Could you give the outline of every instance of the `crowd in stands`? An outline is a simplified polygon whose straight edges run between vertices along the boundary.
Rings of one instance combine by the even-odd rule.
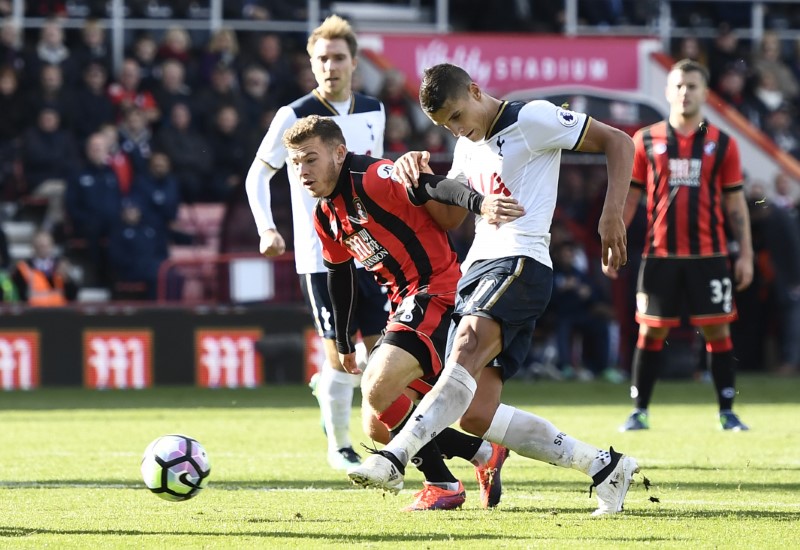
[[[170,256],[170,245],[191,243],[191,238],[174,228],[180,204],[225,203],[218,252],[253,252],[259,248],[243,185],[244,175],[277,108],[314,89],[302,35],[234,31],[224,28],[201,37],[176,26],[162,32],[126,32],[128,48],[118,71],[112,65],[108,30],[95,17],[107,17],[107,1],[27,2],[26,16],[48,18],[41,29],[17,29],[8,18],[0,25],[0,200],[40,210],[41,240],[50,238],[61,257],[86,259],[82,284],[108,288],[114,297],[156,298],[159,265]],[[531,364],[547,365],[553,377],[589,379],[600,376],[619,382],[614,365],[627,365],[633,345],[634,280],[623,277],[616,286],[600,275],[596,228],[606,178],[603,166],[577,165],[564,167],[552,239],[557,278],[550,312],[543,321],[548,339],[532,349]],[[722,10],[685,3],[677,3],[672,15],[684,25],[707,24],[719,30],[713,39],[686,38],[675,41],[674,56],[694,58],[710,66],[713,89],[789,153],[800,159],[800,47],[767,32],[756,52],[731,29],[742,15],[738,5]],[[782,175],[776,183],[749,181],[760,278],[742,301],[749,322],[760,330],[777,331],[778,323],[766,313],[773,304],[780,304],[786,330],[800,330],[800,266],[779,260],[773,235],[797,234],[797,255],[800,259],[797,183]],[[423,148],[433,152],[434,168],[441,174],[449,165],[452,137],[420,118],[415,98],[407,95],[403,73],[387,70],[379,95],[387,110],[385,155],[393,159],[409,149]],[[559,1],[499,1],[490,11],[471,2],[451,0],[451,21],[456,30],[562,32],[565,17]],[[593,25],[646,24],[653,15],[652,2],[601,0],[579,2],[582,23]],[[304,3],[259,0],[225,1],[224,17],[302,21]],[[208,2],[125,1],[130,17],[208,17]],[[276,223],[292,251],[288,187],[279,175],[272,190]],[[800,366],[800,349],[788,332],[781,336],[781,364],[788,370]],[[763,354],[751,332],[741,329],[751,359],[744,367],[756,369]],[[470,223],[452,233],[455,247],[463,252],[469,246]],[[5,253],[7,281],[21,281],[18,264]],[[67,30],[56,16],[87,18],[80,29]],[[777,7],[772,20],[794,21],[798,14]],[[74,299],[74,270],[61,267],[69,287],[68,299]],[[631,229],[631,263],[638,261],[637,228]],[[4,300],[20,299],[22,288],[6,294]],[[0,2],[0,16],[9,15],[9,2]],[[500,13],[517,13],[517,17],[496,19]],[[766,187],[777,191],[765,202]]]

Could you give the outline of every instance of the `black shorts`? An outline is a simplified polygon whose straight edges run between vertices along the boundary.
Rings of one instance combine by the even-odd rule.
[[[385,328],[388,316],[389,304],[387,296],[382,287],[375,280],[372,274],[362,268],[357,270],[358,278],[358,298],[356,314],[356,325],[353,330],[358,330],[365,336],[379,335]],[[302,274],[299,275],[301,289],[314,319],[315,326],[320,337],[331,339],[335,339],[335,330],[332,304],[328,290],[327,281],[327,273]]]
[[[654,327],[675,327],[680,325],[682,315],[687,312],[691,324],[697,326],[732,322],[738,317],[733,297],[734,290],[728,258],[723,256],[714,257],[674,258],[644,257],[639,271],[636,301],[637,305],[636,318],[638,323]]]
[[[408,352],[417,359],[424,373],[423,378],[428,381],[435,381],[444,366],[445,351],[454,308],[455,292],[447,294],[433,295],[422,293],[407,296],[389,319],[386,330],[380,342],[391,344]]]
[[[454,316],[455,321],[448,336],[447,355],[451,352],[456,330],[456,324],[464,315],[475,315],[491,318],[500,323],[502,335],[502,350],[497,359],[498,366],[502,369],[502,379],[506,380],[515,374],[523,364],[528,354],[536,322],[543,313],[550,299],[553,283],[553,273],[551,268],[528,257],[519,256],[475,262],[459,281]]]

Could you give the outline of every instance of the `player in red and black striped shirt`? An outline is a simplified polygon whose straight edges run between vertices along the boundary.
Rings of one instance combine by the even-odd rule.
[[[624,431],[649,428],[648,407],[658,374],[663,345],[671,327],[680,326],[682,312],[688,311],[690,322],[703,332],[718,399],[721,427],[726,430],[747,430],[745,426],[732,411],[735,377],[729,323],[738,318],[732,292],[748,287],[753,277],[753,255],[748,210],[743,191],[739,151],[735,139],[704,120],[701,111],[708,89],[708,72],[701,64],[684,59],[673,66],[668,76],[666,95],[670,105],[669,119],[640,130],[634,137],[635,153],[632,180],[625,213],[627,224],[632,219],[642,194],[646,195],[648,226],[638,283],[636,320],[641,325],[633,361],[631,395],[635,402],[635,410],[620,429]],[[739,246],[739,253],[731,274],[725,228],[726,222]],[[614,270],[605,270],[614,277]]]
[[[429,199],[465,207],[477,214],[484,212],[489,222],[508,221],[523,214],[515,200],[500,194],[485,197],[454,180],[428,174],[419,188],[411,189],[392,179],[393,162],[347,152],[342,131],[332,119],[313,115],[297,121],[282,137],[289,155],[289,165],[309,194],[320,199],[314,211],[314,224],[321,243],[336,326],[336,341],[345,370],[359,374],[349,329],[354,317],[357,281],[353,259],[357,260],[388,289],[392,310],[381,341],[372,354],[361,386],[364,399],[377,417],[393,434],[402,428],[414,408],[412,398],[425,393],[441,371],[460,269],[444,228],[457,226],[468,213],[462,208],[454,209]],[[499,498],[499,477],[494,481],[481,473],[486,467],[498,469],[507,454],[507,449],[448,428],[417,454],[419,467],[427,478],[426,486],[409,509],[453,508],[464,502],[464,486],[452,476],[441,459],[442,453],[474,461],[479,478],[489,478],[482,486],[483,506],[495,506]],[[403,392],[409,386],[416,394]]]

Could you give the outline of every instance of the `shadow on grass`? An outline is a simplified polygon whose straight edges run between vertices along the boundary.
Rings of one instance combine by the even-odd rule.
[[[476,533],[405,532],[396,534],[377,533],[368,535],[360,534],[345,534],[317,532],[255,531],[227,531],[223,532],[207,530],[179,531],[165,531],[122,529],[103,530],[99,529],[42,529],[0,526],[0,539],[5,538],[27,537],[36,535],[111,536],[132,536],[136,537],[149,536],[199,536],[240,538],[241,537],[263,537],[267,538],[311,540],[328,543],[333,541],[357,544],[388,542],[418,543],[441,542],[478,542],[491,541],[496,544],[499,536],[495,533],[486,534]],[[688,537],[674,536],[661,537],[649,535],[636,536],[626,533],[618,537],[608,536],[593,536],[593,540],[602,540],[612,542],[651,542],[688,540]],[[523,536],[505,533],[501,536],[504,541],[514,540],[521,541],[530,540],[532,536]],[[563,543],[571,540],[582,541],[584,539],[559,535],[559,540]],[[288,520],[289,523],[304,523],[304,520]],[[287,523],[286,519],[280,523]]]
[[[0,538],[25,537],[36,535],[86,535],[95,536],[99,535],[118,536],[195,536],[240,537],[260,537],[301,539],[349,542],[379,542],[396,540],[405,542],[416,541],[422,542],[449,541],[474,541],[497,540],[497,534],[489,534],[471,533],[467,534],[455,533],[404,533],[393,536],[377,533],[369,535],[361,535],[357,534],[349,535],[314,532],[302,533],[279,531],[216,531],[208,530],[172,531],[121,529],[43,529],[0,526]],[[518,536],[511,534],[504,534],[503,539],[528,539],[529,537]],[[281,523],[305,523],[303,519],[282,520]]]

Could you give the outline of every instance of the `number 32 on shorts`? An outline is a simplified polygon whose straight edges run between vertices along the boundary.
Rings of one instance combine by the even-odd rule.
[[[726,277],[721,279],[713,279],[709,282],[711,303],[716,304],[722,304],[723,311],[728,312],[732,311],[732,282],[730,278]]]

